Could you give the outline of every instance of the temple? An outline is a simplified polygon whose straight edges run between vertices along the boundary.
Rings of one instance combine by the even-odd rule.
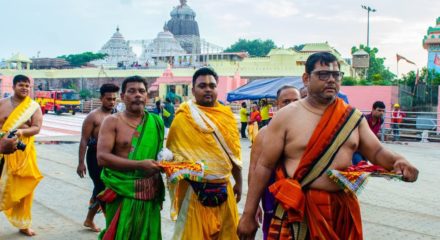
[[[159,64],[169,63],[175,61],[174,56],[179,55],[186,55],[186,52],[181,46],[174,36],[168,29],[165,24],[163,32],[158,33],[157,37],[144,49],[140,58],[141,62],[145,62],[150,65],[153,64],[156,66]],[[178,60],[182,63],[183,58]]]
[[[132,49],[119,31],[119,27],[117,26],[116,31],[113,35],[101,49],[99,52],[107,55],[104,60],[97,60],[92,63],[96,65],[101,65],[105,67],[116,67],[114,66],[122,67],[131,65],[137,61],[136,54],[132,50]]]
[[[423,42],[423,46],[428,52],[428,62],[427,67],[429,70],[433,70],[437,72],[438,73],[440,73],[440,17],[438,17],[436,21],[436,26],[434,27],[429,27],[427,31],[427,35],[424,36]]]
[[[171,18],[167,23],[167,27],[169,30],[177,39],[188,54],[197,54],[201,53],[200,36],[198,24],[196,20],[195,21],[196,14],[187,4],[187,0],[181,0],[179,6],[174,7],[170,14]]]

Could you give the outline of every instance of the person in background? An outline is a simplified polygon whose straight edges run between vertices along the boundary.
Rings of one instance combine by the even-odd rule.
[[[273,173],[269,182],[265,190],[261,200],[262,204],[262,210],[260,208],[258,209],[256,219],[257,217],[261,223],[261,212],[264,211],[263,226],[262,228],[263,232],[263,239],[267,239],[270,222],[272,218],[274,211],[274,198],[268,189],[269,186],[275,182],[275,173]],[[248,182],[249,188],[251,187],[250,183],[256,166],[261,153],[264,147],[263,142],[267,127],[262,127],[259,131],[254,144],[252,145],[250,163],[249,167]],[[286,85],[277,90],[277,97],[276,102],[278,110],[288,105],[292,102],[298,101],[300,98],[300,92],[293,86]]]
[[[258,105],[254,103],[252,107],[252,111],[250,115],[249,123],[248,128],[248,136],[252,146],[252,144],[255,140],[258,133],[259,127],[259,123],[261,122],[262,118],[258,109]]]
[[[165,138],[168,134],[168,131],[174,119],[175,113],[175,108],[170,99],[168,98],[166,98],[165,105],[163,109],[163,114],[162,114],[164,122],[165,130]]]
[[[155,103],[155,107],[153,111],[153,113],[160,115],[162,112],[161,100],[159,98]]]
[[[260,128],[265,126],[269,123],[270,119],[269,111],[272,106],[273,105],[268,104],[266,100],[264,99],[261,100],[261,105],[260,112],[262,120],[261,119],[261,124]]]
[[[393,130],[393,141],[399,141],[400,139],[400,126],[402,122],[404,117],[406,117],[406,114],[400,110],[400,105],[397,103],[393,105],[393,109],[391,115],[391,127]]]
[[[246,102],[242,102],[241,104],[241,108],[239,114],[240,114],[241,130],[241,137],[243,138],[247,138],[246,135],[246,129],[248,121],[248,118],[249,114],[247,110],[247,106]]]
[[[370,128],[376,137],[377,136],[380,140],[380,136],[379,132],[381,129],[382,125],[384,122],[383,116],[385,112],[385,104],[381,101],[375,101],[373,105],[371,113],[365,116],[366,119]],[[361,160],[367,161],[367,159],[358,152],[353,153],[353,157],[352,161],[353,165],[357,165]]]
[[[104,209],[104,205],[97,199],[97,195],[105,189],[105,186],[100,177],[102,168],[98,166],[97,153],[97,148],[98,136],[101,124],[106,117],[109,116],[115,112],[116,99],[118,98],[119,87],[113,84],[106,83],[100,87],[100,93],[101,107],[94,110],[87,115],[82,125],[81,138],[79,146],[79,159],[77,169],[77,173],[80,178],[84,178],[88,169],[89,175],[93,182],[93,186],[94,186],[90,200],[90,204],[86,218],[83,224],[86,227],[95,232],[99,232],[102,230],[94,224],[94,218],[99,209]],[[86,155],[87,171],[84,159]]]
[[[380,139],[379,130],[380,132],[383,122],[384,124],[385,104],[381,101],[377,101],[373,104],[371,113],[365,116],[370,128],[376,136]]]

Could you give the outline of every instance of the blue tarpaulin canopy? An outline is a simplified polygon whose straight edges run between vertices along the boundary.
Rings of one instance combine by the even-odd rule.
[[[276,94],[279,88],[285,85],[290,85],[295,87],[299,89],[304,86],[301,77],[297,76],[298,77],[287,77],[268,79],[263,79],[255,80],[245,85],[244,85],[237,89],[228,93],[227,96],[227,101],[229,102],[241,100],[255,100],[265,98],[276,98]]]

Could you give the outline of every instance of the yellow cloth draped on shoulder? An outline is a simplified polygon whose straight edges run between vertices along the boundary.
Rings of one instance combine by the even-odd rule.
[[[34,143],[34,137],[21,137],[20,140],[27,145],[25,151],[18,150],[12,154],[3,155],[4,160],[4,164],[1,170],[0,185],[0,211],[4,212],[8,220],[16,227],[22,229],[29,228],[31,224],[31,209],[34,189],[42,178],[42,176],[37,166],[36,159],[36,153]],[[39,104],[27,97],[24,101],[15,108],[3,125],[1,131],[6,133],[19,127],[31,118],[34,113],[39,109]]]
[[[216,207],[202,205],[194,191],[186,180],[168,184],[171,198],[171,216],[173,220],[177,220],[173,239],[238,239],[235,232],[238,222],[238,212],[232,187],[229,181],[234,164],[241,168],[241,151],[237,123],[230,108],[217,103],[212,107],[203,107],[191,102],[185,102],[178,109],[168,135],[167,146],[174,154],[174,161],[189,162],[203,161],[206,167],[202,181],[210,183],[226,183],[227,200]]]

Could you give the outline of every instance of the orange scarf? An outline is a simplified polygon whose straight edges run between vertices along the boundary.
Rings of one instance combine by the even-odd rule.
[[[291,239],[293,235],[297,239],[304,239],[308,237],[314,239],[362,239],[362,230],[359,206],[356,197],[341,192],[333,193],[306,189],[308,185],[323,174],[329,167],[339,149],[358,125],[362,117],[361,113],[347,105],[340,99],[336,99],[334,103],[327,108],[310,139],[300,162],[292,178],[287,178],[283,164],[277,168],[276,175],[277,180],[269,189],[279,203],[270,227],[268,239]],[[339,223],[344,223],[341,227]]]

